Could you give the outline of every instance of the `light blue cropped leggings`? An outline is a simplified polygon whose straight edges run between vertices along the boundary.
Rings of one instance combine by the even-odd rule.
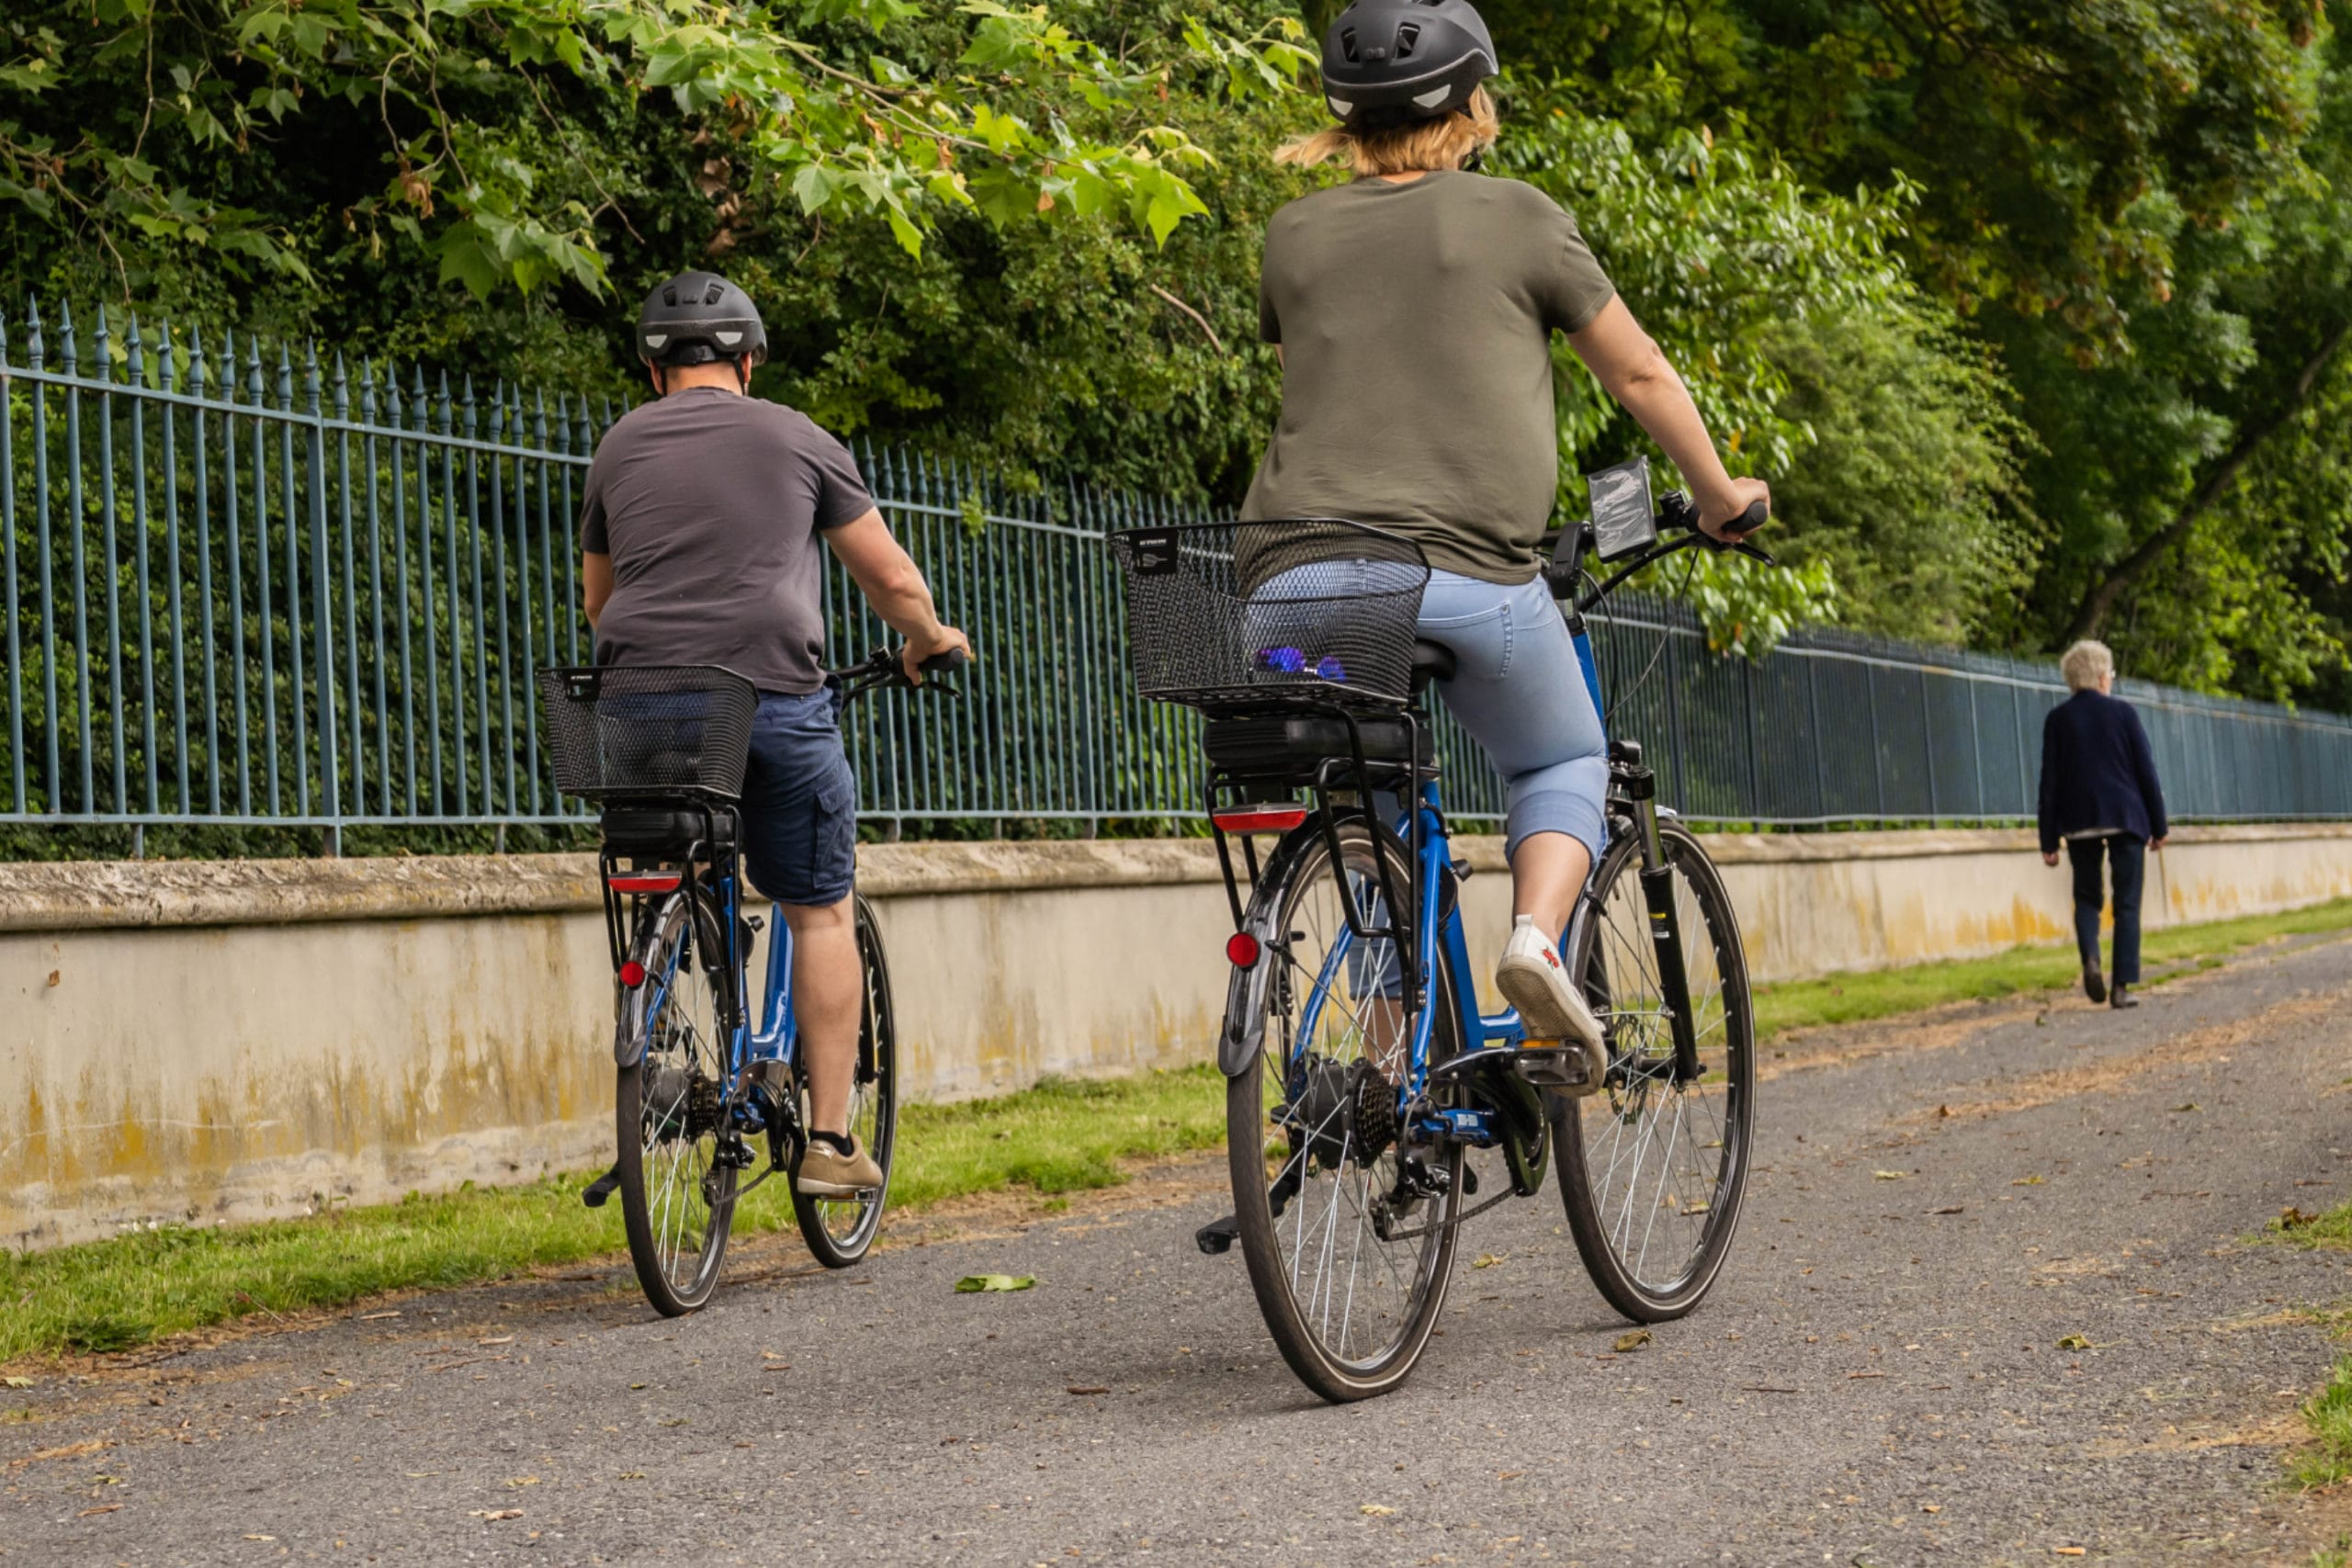
[[[1436,686],[1446,706],[1486,751],[1508,784],[1507,849],[1511,853],[1532,834],[1563,832],[1583,842],[1597,860],[1605,845],[1606,761],[1604,735],[1565,621],[1541,576],[1514,587],[1436,570],[1424,595],[1418,628],[1419,637],[1453,649],[1458,665],[1455,677]]]

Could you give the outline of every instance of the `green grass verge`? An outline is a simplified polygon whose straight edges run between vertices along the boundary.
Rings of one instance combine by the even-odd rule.
[[[0,1255],[0,1363],[32,1355],[119,1350],[242,1316],[338,1305],[389,1290],[445,1287],[609,1255],[627,1247],[617,1201],[592,1211],[579,1201],[588,1175],[513,1188],[475,1190],[372,1207],[339,1208],[311,1218],[227,1227],[173,1226],[35,1253]],[[953,1105],[904,1107],[894,1210],[1021,1185],[1043,1195],[1109,1186],[1123,1180],[1121,1162],[1221,1145],[1224,1129],[1223,1080],[1211,1066],[1096,1082],[1050,1080],[1023,1093]],[[793,1225],[789,1198],[780,1179],[764,1185],[739,1206],[736,1235],[760,1235]]]
[[[584,1174],[513,1189],[474,1190],[369,1208],[341,1208],[306,1219],[224,1228],[170,1227],[32,1254],[0,1254],[0,1361],[71,1351],[113,1351],[245,1315],[334,1306],[387,1291],[449,1286],[611,1255],[625,1247],[617,1204],[589,1211],[579,1202]],[[905,1107],[893,1208],[913,1209],[956,1197],[1017,1188],[1047,1196],[1117,1184],[1124,1163],[1219,1146],[1224,1134],[1221,1079],[1205,1067],[1102,1081],[1052,1080],[1023,1093],[953,1105]],[[2072,955],[2042,948],[1984,958],[1758,987],[1758,1022],[1767,1036],[1791,1029],[1878,1019],[1954,1001],[2072,985]],[[2302,911],[2170,930],[2150,936],[2147,957],[2154,965],[2206,962],[2274,937],[2352,928],[2352,899]],[[769,1182],[740,1207],[738,1235],[760,1235],[792,1225],[788,1198],[780,1182]],[[2322,1221],[2352,1246],[2352,1211]],[[2294,1237],[2324,1246],[2319,1225]]]
[[[1766,1039],[1789,1030],[1870,1021],[1954,1003],[2075,987],[2079,966],[2071,948],[2022,947],[1987,957],[1760,985],[1755,990],[1759,1032]],[[2352,898],[2294,911],[2177,927],[2148,932],[2143,942],[2143,968],[2153,972],[2173,966],[2177,973],[2219,963],[2229,954],[2276,938],[2352,929]],[[2156,973],[2152,984],[2172,976]]]
[[[2334,1486],[2352,1478],[2352,1357],[2339,1359],[2326,1385],[2302,1406],[2302,1415],[2312,1435],[2312,1442],[2288,1457],[2288,1472],[2290,1483],[2305,1490],[2315,1490]]]

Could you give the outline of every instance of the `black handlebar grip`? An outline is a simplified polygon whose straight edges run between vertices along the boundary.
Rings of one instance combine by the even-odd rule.
[[[1770,520],[1770,510],[1768,502],[1759,500],[1751,503],[1741,515],[1726,524],[1723,531],[1724,538],[1737,539],[1765,525]]]
[[[969,655],[965,649],[952,649],[922,661],[918,667],[924,675],[941,675],[954,672],[968,662]]]

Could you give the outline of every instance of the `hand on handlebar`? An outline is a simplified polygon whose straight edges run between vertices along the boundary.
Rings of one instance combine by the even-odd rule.
[[[901,668],[910,682],[919,686],[922,684],[926,669],[932,673],[944,673],[960,666],[971,658],[971,647],[967,636],[958,628],[941,626],[934,636],[925,638],[912,638],[901,649],[899,656]]]
[[[1700,507],[1699,530],[1719,544],[1736,544],[1770,520],[1771,500],[1770,488],[1763,480],[1752,479],[1733,479],[1729,491],[1710,499]]]

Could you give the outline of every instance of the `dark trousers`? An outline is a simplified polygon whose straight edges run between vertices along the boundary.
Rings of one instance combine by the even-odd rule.
[[[2114,913],[2111,979],[2119,985],[2136,985],[2140,982],[2141,910],[2146,852],[2144,841],[2125,834],[2108,838],[2071,840],[2065,844],[2073,873],[2075,914],[2079,951],[2086,969],[2098,966],[2101,913],[2106,902],[2102,881],[2102,851],[2111,869]]]

